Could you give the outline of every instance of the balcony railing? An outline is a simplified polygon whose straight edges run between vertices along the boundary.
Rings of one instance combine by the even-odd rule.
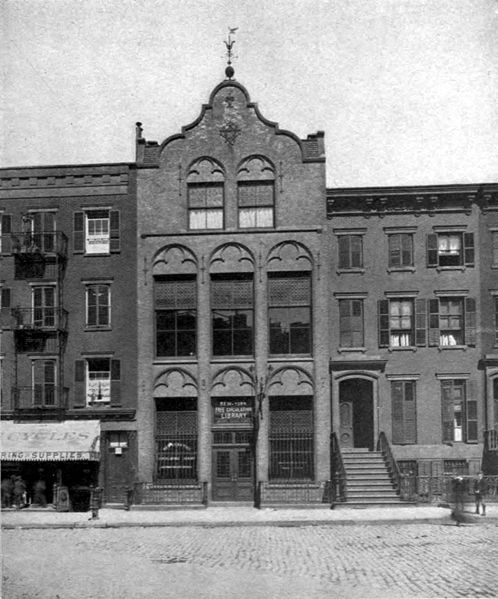
[[[40,383],[33,386],[29,386],[12,387],[13,406],[15,411],[56,410],[64,410],[67,408],[68,388],[64,387],[58,387],[51,383]]]
[[[11,309],[11,325],[14,330],[29,330],[52,331],[65,331],[67,328],[67,321],[68,313],[64,308],[48,307],[43,307],[27,308],[15,307]]]
[[[1,253],[26,254],[55,254],[64,257],[67,255],[68,238],[62,231],[49,231],[47,232],[15,232],[1,236],[0,243]]]

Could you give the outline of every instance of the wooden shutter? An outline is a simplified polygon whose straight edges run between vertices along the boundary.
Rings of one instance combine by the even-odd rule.
[[[465,344],[469,346],[476,346],[476,302],[475,298],[465,298]]]
[[[11,229],[12,215],[10,214],[5,214],[5,213],[1,215],[2,219],[2,226],[1,231],[2,235],[11,233]]]
[[[86,372],[86,360],[75,360],[74,395],[74,407],[86,407],[86,382],[85,378]]]
[[[427,267],[434,267],[438,266],[438,234],[428,234],[426,242],[427,256]]]
[[[402,263],[401,235],[397,234],[392,234],[388,236],[389,254],[389,267],[401,267]]]
[[[110,252],[120,252],[120,210],[111,210],[110,213]]]
[[[464,233],[464,262],[465,266],[474,266],[475,260],[474,237],[474,233]]]
[[[392,444],[400,444],[404,443],[404,430],[403,407],[403,381],[392,381],[391,384],[392,419]]]
[[[429,325],[428,340],[429,346],[440,346],[439,321],[439,299],[429,299]]]
[[[427,340],[427,308],[425,299],[415,299],[415,330],[416,346],[426,346]]]
[[[120,369],[120,360],[111,360],[111,407],[121,405],[121,392]]]
[[[84,238],[85,228],[85,212],[75,212],[73,216],[73,252],[84,252],[85,248],[85,242]]]
[[[466,432],[466,442],[478,442],[478,416],[477,383],[474,379],[467,382],[467,392],[465,416]]]
[[[378,300],[378,327],[379,347],[389,347],[389,338],[390,334],[389,325],[389,300]]]
[[[404,384],[404,402],[403,406],[404,410],[404,442],[413,444],[417,443],[416,409],[416,404],[415,381],[406,381]]]
[[[11,290],[10,288],[2,287],[1,289],[0,304],[0,308],[9,308],[11,304]]]
[[[0,214],[1,224],[1,228],[0,232],[1,236],[0,243],[0,249],[2,253],[11,253],[12,242],[10,238],[11,228],[11,222],[12,218],[10,214]]]
[[[453,381],[449,380],[447,381],[441,381],[441,395],[442,417],[442,442],[452,442],[454,439],[454,412],[453,389]]]
[[[350,237],[346,235],[342,235],[338,237],[338,265],[339,269],[351,268],[350,259],[350,254],[349,250],[350,244]]]

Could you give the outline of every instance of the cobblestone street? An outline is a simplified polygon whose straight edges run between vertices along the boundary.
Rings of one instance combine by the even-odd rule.
[[[281,598],[438,597],[498,597],[498,526],[492,521],[466,526],[420,524],[412,525],[332,525],[302,526],[125,528],[119,529],[3,530],[3,599],[95,599],[172,597],[183,599]]]

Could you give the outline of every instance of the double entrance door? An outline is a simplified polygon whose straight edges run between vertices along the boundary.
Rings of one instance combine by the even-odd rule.
[[[214,432],[213,445],[213,501],[252,501],[254,496],[253,482],[254,470],[254,463],[252,442],[252,432],[240,431]]]

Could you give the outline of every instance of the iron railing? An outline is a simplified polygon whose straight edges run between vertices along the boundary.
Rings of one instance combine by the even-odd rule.
[[[68,401],[68,387],[59,387],[50,383],[44,383],[31,386],[20,386],[12,388],[12,397],[14,410],[39,410],[52,409],[63,410],[67,409]]]
[[[386,463],[390,475],[397,492],[400,493],[401,481],[401,475],[396,461],[391,450],[389,442],[384,432],[381,431],[378,438],[377,447],[377,451],[381,452]]]
[[[402,474],[400,481],[400,497],[402,500],[419,503],[432,503],[455,504],[455,475],[429,476],[421,476],[406,474]],[[461,494],[461,500],[465,503],[472,503],[474,500],[474,486],[475,476],[465,475],[467,476],[460,476],[461,484],[459,491]],[[491,502],[498,502],[498,476],[484,476],[488,486],[488,491],[486,497],[486,501]]]
[[[190,484],[177,482],[176,484],[164,484],[142,482],[133,484],[133,504],[152,505],[179,505],[198,504],[207,505],[207,482],[199,482]]]
[[[270,450],[269,477],[270,482],[291,481],[302,481],[313,480],[314,471],[313,458],[313,436],[310,431],[296,430],[289,429],[284,431],[271,431],[269,439]]]
[[[44,307],[25,308],[15,307],[11,308],[12,322],[12,328],[15,330],[54,330],[65,331],[67,327],[68,312],[62,308],[42,306]]]
[[[60,256],[65,257],[67,253],[68,238],[62,231],[45,231],[43,232],[15,232],[1,236],[1,249],[2,253],[24,254],[56,254]]]
[[[347,478],[339,443],[336,433],[335,432],[331,434],[331,460],[332,504],[336,502],[346,502],[347,498],[347,493],[346,489],[347,485]]]

